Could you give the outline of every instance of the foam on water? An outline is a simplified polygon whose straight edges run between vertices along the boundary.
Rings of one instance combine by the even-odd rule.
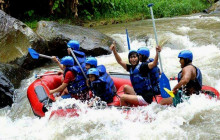
[[[187,34],[185,33],[187,33],[192,29],[189,27],[182,26],[177,28],[180,32]]]
[[[24,117],[20,119],[11,120],[11,118],[3,116],[0,117],[1,128],[5,128],[0,131],[0,139],[126,139],[130,140],[135,139],[146,139],[144,138],[153,139],[195,139],[208,138],[208,136],[203,133],[211,128],[204,128],[207,122],[206,115],[211,112],[216,112],[220,111],[220,102],[214,99],[210,100],[205,95],[193,95],[189,100],[177,106],[178,107],[161,106],[154,103],[146,107],[141,107],[131,110],[129,115],[120,110],[114,108],[102,110],[89,109],[82,103],[73,99],[61,100],[53,105],[53,109],[55,109],[59,106],[63,106],[73,104],[77,104],[82,111],[78,113],[81,116],[73,118],[65,117],[58,118],[56,117],[49,119],[51,111],[47,112],[45,117],[40,119],[35,117]],[[219,123],[219,116],[217,112],[209,119]],[[217,130],[216,133],[215,138],[220,138]],[[197,136],[193,135],[195,134],[194,129],[196,129]],[[196,126],[199,122],[200,126]],[[215,127],[210,129],[215,130]]]
[[[190,19],[196,19],[208,21],[206,20],[213,20],[217,22],[220,22],[220,18],[219,17],[211,16],[207,17],[207,16],[196,15],[196,16],[185,17],[183,18]]]

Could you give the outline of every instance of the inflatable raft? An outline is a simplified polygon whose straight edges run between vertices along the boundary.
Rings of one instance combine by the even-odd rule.
[[[28,99],[31,105],[33,111],[36,116],[41,117],[45,116],[45,112],[49,111],[48,110],[48,104],[55,101],[55,99],[53,95],[49,95],[49,90],[54,89],[58,87],[62,84],[62,79],[63,75],[59,75],[55,74],[52,72],[47,72],[41,76],[35,78],[38,78],[28,87],[27,94]],[[111,75],[117,90],[117,95],[119,95],[119,96],[123,94],[123,89],[122,85],[128,84],[126,85],[131,85],[128,75],[118,74],[117,75],[116,73]],[[114,96],[113,98],[113,102],[108,104],[110,106],[120,106],[120,101],[118,96]]]
[[[34,114],[39,117],[43,117],[48,110],[48,104],[55,101],[55,99],[53,95],[49,95],[49,91],[50,89],[54,89],[58,87],[62,84],[62,79],[63,75],[58,75],[53,72],[46,72],[46,73],[38,77],[37,78],[28,88],[27,92],[27,96],[31,106]],[[113,79],[115,86],[117,90],[117,96],[113,96],[113,102],[108,104],[108,106],[120,106],[120,99],[121,98],[117,97],[125,93],[123,91],[123,86],[126,85],[131,85],[130,78],[129,80],[129,75],[125,74],[117,73],[110,73],[112,79]],[[60,116],[64,116],[68,113],[69,116],[77,116],[77,109],[60,109],[62,110],[52,111],[51,116],[57,115]],[[219,93],[215,88],[208,86],[203,85],[202,89],[204,93],[216,98],[219,99]],[[154,103],[155,101],[159,103],[162,98],[159,94],[157,97],[156,95],[156,101],[154,97]]]

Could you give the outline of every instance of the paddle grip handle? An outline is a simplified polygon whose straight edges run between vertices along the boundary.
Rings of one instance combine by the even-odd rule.
[[[153,6],[155,4],[152,3],[150,4],[148,4],[148,6],[149,8]]]

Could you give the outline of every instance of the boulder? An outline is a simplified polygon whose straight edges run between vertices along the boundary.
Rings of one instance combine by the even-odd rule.
[[[27,77],[30,73],[29,71],[22,68],[17,65],[7,64],[1,64],[0,62],[0,108],[2,108],[8,105],[11,106],[13,102],[13,96],[15,92],[15,89],[13,88],[19,88],[20,86],[21,80],[22,80]]]
[[[2,108],[8,105],[10,105],[11,106],[13,102],[13,100],[14,88],[12,84],[1,71],[0,73],[0,108]]]
[[[27,77],[28,75],[29,77],[30,72],[27,70],[22,68],[17,65],[13,64],[1,64],[0,62],[0,72],[3,73],[6,78],[9,79],[9,80],[13,85],[15,88],[19,88],[21,81]]]
[[[110,54],[111,52],[109,48],[110,45],[113,41],[113,39],[93,29],[84,28],[79,26],[75,26],[64,24],[65,25],[56,23],[58,22],[40,21],[38,25],[36,33],[30,28],[22,22],[8,15],[0,10],[0,50],[1,48],[0,55],[0,63],[8,64],[7,63],[19,65],[18,66],[25,69],[30,70],[43,65],[47,62],[52,62],[48,59],[40,58],[37,60],[32,59],[28,52],[29,47],[33,48],[37,53],[48,55],[55,55],[61,57],[67,55],[67,42],[72,39],[79,41],[81,46],[80,50],[84,52],[88,55],[97,56],[101,55]]]
[[[3,63],[15,63],[26,69],[32,69],[37,66],[42,64],[42,60],[37,62],[32,60],[32,58],[28,55],[28,47],[36,48],[37,46],[37,51],[44,53],[47,51],[47,44],[45,44],[44,40],[37,35],[34,31],[22,22],[10,16],[1,10],[0,11],[0,50],[1,48],[0,55],[0,62]]]
[[[220,1],[219,1],[215,3],[209,8],[204,10],[203,11],[203,12],[208,13],[220,13]]]
[[[37,28],[36,33],[47,41],[49,50],[50,50],[51,54],[59,56],[62,56],[67,55],[67,45],[66,45],[69,40],[75,40],[79,41],[80,45],[80,50],[84,52],[88,55],[96,56],[110,54],[111,52],[110,48],[109,47],[113,41],[113,39],[93,29],[91,29],[83,27],[64,24],[60,24],[56,22],[50,21],[39,21],[38,24]]]

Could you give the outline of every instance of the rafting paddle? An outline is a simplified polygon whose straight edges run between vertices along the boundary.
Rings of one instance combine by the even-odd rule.
[[[53,58],[50,56],[45,55],[37,53],[34,49],[28,48],[28,51],[33,59],[38,59],[40,57],[51,59]]]
[[[173,92],[173,91],[170,90],[166,88],[163,89],[170,95],[170,96],[174,98],[175,96]]]
[[[70,51],[72,55],[77,63],[77,64],[82,72],[86,80],[87,78],[87,77],[80,64],[74,53],[72,49],[70,47]]]
[[[48,74],[43,74],[39,75],[35,74],[35,78],[40,78],[44,76],[56,75],[60,75],[57,73],[46,73]]]
[[[159,80],[159,83],[160,87],[161,95],[163,98],[167,98],[171,96],[168,94],[167,93],[164,89],[165,88],[169,89],[170,91],[171,87],[170,89],[170,84],[168,79],[164,73],[163,71],[162,62],[160,55],[160,52],[158,52],[159,60],[161,71],[161,73],[162,71],[161,76]],[[158,42],[156,29],[155,24],[153,12],[152,5],[153,7],[153,4],[149,4],[148,6],[150,9],[152,20],[154,32],[156,43],[158,47]]]
[[[130,50],[130,44],[129,37],[127,29],[126,30],[127,42],[128,46],[128,50]]]

